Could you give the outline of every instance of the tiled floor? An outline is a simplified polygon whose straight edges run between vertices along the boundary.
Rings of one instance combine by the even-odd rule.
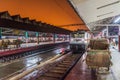
[[[91,71],[86,64],[85,61],[83,61],[85,57],[85,55],[83,56],[71,71],[67,76],[65,79],[66,80],[120,80],[120,51],[119,53],[117,49],[113,49],[111,46],[111,50],[110,48],[111,52],[112,59],[111,60],[113,64],[110,68],[109,72],[107,72],[103,74],[104,73],[100,74],[100,73],[96,76],[91,73]]]

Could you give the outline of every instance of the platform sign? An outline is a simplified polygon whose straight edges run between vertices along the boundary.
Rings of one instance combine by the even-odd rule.
[[[39,35],[38,31],[37,33],[36,31],[36,37],[40,36]]]
[[[25,38],[28,38],[28,32],[25,32]]]

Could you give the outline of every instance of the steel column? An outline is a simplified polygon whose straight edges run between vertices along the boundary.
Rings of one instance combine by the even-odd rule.
[[[2,39],[2,28],[0,26],[0,39]]]

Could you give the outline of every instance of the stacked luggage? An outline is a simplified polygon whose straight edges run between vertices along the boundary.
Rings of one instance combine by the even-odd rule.
[[[108,41],[105,39],[91,39],[89,44],[89,48],[91,48],[93,50],[107,50],[109,47]]]
[[[107,67],[109,71],[109,68],[111,64],[111,59],[110,61],[111,58],[109,49],[109,45],[106,39],[91,39],[89,45],[88,46],[89,48],[86,59],[86,64],[91,68],[92,68]]]

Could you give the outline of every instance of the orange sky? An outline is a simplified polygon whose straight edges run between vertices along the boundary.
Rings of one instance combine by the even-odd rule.
[[[35,20],[45,22],[56,26],[62,25],[77,24],[84,24],[81,20],[76,14],[72,8],[67,1],[68,0],[0,0],[0,12],[4,11],[8,11],[11,15],[20,14],[22,18],[23,17],[29,17],[31,19],[37,19]],[[73,28],[73,26],[71,27],[64,27],[70,29],[72,30],[75,29],[75,26]],[[76,28],[79,28],[78,25]]]

